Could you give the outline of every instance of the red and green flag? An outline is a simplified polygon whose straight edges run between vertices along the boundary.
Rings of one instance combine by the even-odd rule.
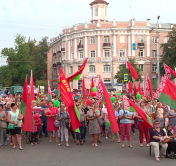
[[[38,84],[37,95],[37,101],[40,102],[40,92],[39,94],[40,91],[39,86]]]
[[[94,80],[92,75],[91,82],[91,87],[90,92],[90,96],[92,96],[93,89],[94,85]]]
[[[138,74],[137,73],[130,63],[126,60],[126,68],[129,68],[133,81],[137,80],[138,78]]]
[[[61,100],[61,96],[60,87],[60,76],[57,77],[59,77],[58,86],[58,100]]]
[[[35,100],[34,87],[33,76],[32,69],[31,71],[30,83],[29,90],[30,94],[31,102],[34,100]]]
[[[153,98],[153,93],[150,80],[148,75],[147,73],[146,79],[146,83],[144,92],[144,96],[147,98],[151,97],[152,100]]]
[[[83,75],[82,88],[83,99],[85,102],[86,97],[85,88],[85,82],[84,75]]]
[[[48,101],[49,103],[52,99],[52,97],[51,90],[49,80],[48,81]]]
[[[134,82],[134,95],[136,100],[137,98],[137,93],[138,91]]]
[[[129,91],[127,92],[132,93],[133,89],[133,87],[130,81],[128,83]]]
[[[164,63],[165,72],[168,79],[172,79],[176,78],[176,72],[170,67]]]
[[[31,102],[29,97],[28,88],[27,80],[27,76],[26,75],[25,84],[24,82],[24,87],[22,97],[20,109],[23,115],[24,119],[23,125],[22,126],[22,130],[31,132],[35,131],[33,129],[33,120],[32,113]]]
[[[166,104],[175,110],[176,110],[176,85],[165,76],[164,77],[161,82],[155,94],[154,93],[154,98],[157,99],[162,102]]]
[[[127,110],[131,112],[138,112],[139,116],[143,119],[145,123],[149,128],[153,127],[153,125],[150,117],[138,106],[132,101],[129,99],[124,95],[123,96],[124,110]]]
[[[139,79],[138,90],[138,92],[141,92],[141,83]]]
[[[108,114],[108,116],[111,128],[113,134],[117,133],[119,130],[119,128],[115,115],[112,105],[110,97],[103,82],[101,80],[101,82],[103,89],[104,93],[104,97],[101,99],[105,98],[103,99],[105,100]]]
[[[84,69],[87,63],[88,59],[89,58],[87,58],[82,65],[75,74],[74,74],[67,78],[67,82],[70,82],[74,80],[79,80]]]

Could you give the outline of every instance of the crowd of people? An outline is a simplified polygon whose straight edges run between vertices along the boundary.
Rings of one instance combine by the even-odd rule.
[[[131,135],[135,135],[138,128],[139,132],[139,146],[143,147],[145,141],[147,147],[151,146],[154,147],[154,152],[156,161],[160,161],[160,158],[165,157],[172,158],[176,158],[176,113],[173,109],[161,102],[147,99],[144,96],[140,99],[135,99],[135,97],[127,94],[128,98],[141,108],[151,119],[153,122],[153,128],[148,128],[144,121],[137,112],[132,112],[123,109],[123,100],[122,98],[123,94],[119,95],[119,93],[111,92],[110,91],[109,96],[114,96],[116,100],[113,102],[116,120],[119,125],[119,132],[112,134],[111,127],[107,124],[109,120],[107,108],[105,103],[99,102],[96,97],[90,97],[91,101],[91,105],[88,105],[83,101],[81,95],[78,99],[74,99],[75,104],[80,114],[80,123],[81,121],[80,133],[73,131],[68,109],[64,103],[60,101],[60,107],[55,107],[53,103],[57,100],[57,96],[53,96],[53,98],[49,103],[46,95],[40,95],[40,102],[36,99],[31,102],[31,108],[41,108],[40,116],[40,120],[34,119],[34,132],[32,133],[22,131],[23,120],[23,116],[20,110],[21,97],[18,93],[14,98],[10,93],[7,98],[0,97],[0,149],[7,145],[7,141],[11,139],[10,144],[15,150],[16,146],[16,139],[20,150],[23,150],[21,142],[22,139],[28,139],[30,144],[33,146],[39,144],[43,137],[48,137],[50,144],[53,140],[53,136],[58,145],[63,145],[65,140],[66,146],[69,146],[70,138],[72,137],[76,145],[84,145],[88,134],[92,135],[92,146],[96,147],[102,143],[101,137],[105,137],[107,139],[111,138],[111,142],[117,141],[117,143],[121,143],[124,149],[126,140],[129,148],[133,148],[131,139]],[[32,116],[35,117],[35,111]]]

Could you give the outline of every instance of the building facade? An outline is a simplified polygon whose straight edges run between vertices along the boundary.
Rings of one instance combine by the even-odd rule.
[[[90,84],[90,80],[93,76],[95,78],[96,86],[98,83],[98,78],[101,76],[105,84],[110,86],[112,82],[112,77],[117,73],[119,65],[126,62],[124,60],[131,58],[135,58],[138,66],[141,72],[143,80],[142,84],[145,85],[146,74],[149,74],[150,79],[153,84],[156,82],[157,54],[161,55],[162,55],[162,50],[159,46],[159,52],[157,53],[156,42],[157,44],[156,32],[159,31],[159,45],[168,41],[168,32],[172,31],[173,25],[169,24],[151,24],[148,19],[145,21],[136,21],[135,19],[131,19],[125,22],[111,21],[108,20],[108,9],[109,3],[103,0],[96,0],[90,3],[91,18],[90,23],[76,24],[72,27],[67,27],[63,29],[62,33],[58,36],[52,39],[50,45],[50,50],[48,53],[48,78],[53,88],[57,88],[57,83],[53,81],[58,79],[59,69],[61,66],[67,78],[71,75],[76,72],[86,58],[88,58],[88,62],[83,72],[82,76],[84,75],[86,82],[86,88],[89,88]],[[80,89],[82,84],[82,77],[80,80],[71,82],[71,87],[74,89]],[[118,81],[114,80],[115,84]]]

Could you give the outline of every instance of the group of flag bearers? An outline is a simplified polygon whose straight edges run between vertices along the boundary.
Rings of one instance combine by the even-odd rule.
[[[146,79],[146,85],[144,91],[145,92],[141,92],[141,88],[140,81],[137,89],[134,82],[134,95],[136,99],[140,99],[141,95],[152,100],[158,100],[166,104],[175,110],[176,110],[176,86],[170,79],[176,77],[176,73],[168,66],[164,64],[166,75],[162,79],[160,84],[155,94],[153,95],[152,89],[149,77],[147,74]],[[86,64],[88,59],[87,58],[77,72],[68,78],[66,78],[61,67],[60,72],[58,84],[58,97],[60,101],[64,102],[67,108],[69,113],[73,131],[78,132],[81,125],[80,120],[79,122],[80,117],[79,112],[76,107],[75,104],[69,83],[70,81],[79,80],[82,73]],[[92,77],[91,83],[90,96],[96,96],[99,101],[99,103],[103,101],[104,104],[106,104],[108,114],[109,122],[113,135],[119,131],[119,127],[116,119],[113,106],[112,99],[109,95],[107,90],[100,76],[98,87],[95,88],[94,82]],[[25,131],[34,132],[34,122],[32,114],[31,101],[36,99],[35,98],[33,87],[33,77],[31,71],[30,88],[30,97],[28,93],[27,83],[27,79],[26,77],[22,98],[21,107],[21,111],[24,117],[24,122],[22,128]],[[131,112],[136,111],[140,117],[141,117],[145,124],[148,128],[152,128],[153,126],[151,118],[136,104],[123,94],[122,97],[123,101],[123,110],[127,110]],[[83,102],[88,105],[92,103],[88,97],[87,99],[84,76],[83,77],[82,90]],[[138,74],[132,66],[127,60],[126,65],[129,69],[131,74],[134,81],[138,79]],[[49,82],[48,83],[48,103],[52,98]],[[133,86],[129,80],[129,89],[128,94],[132,94]],[[36,97],[39,99],[39,90]]]

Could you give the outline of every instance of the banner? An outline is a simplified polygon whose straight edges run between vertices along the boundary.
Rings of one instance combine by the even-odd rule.
[[[101,83],[102,81],[101,76],[100,76],[98,84],[97,92],[96,96],[99,102],[102,100],[103,92],[103,88]]]

